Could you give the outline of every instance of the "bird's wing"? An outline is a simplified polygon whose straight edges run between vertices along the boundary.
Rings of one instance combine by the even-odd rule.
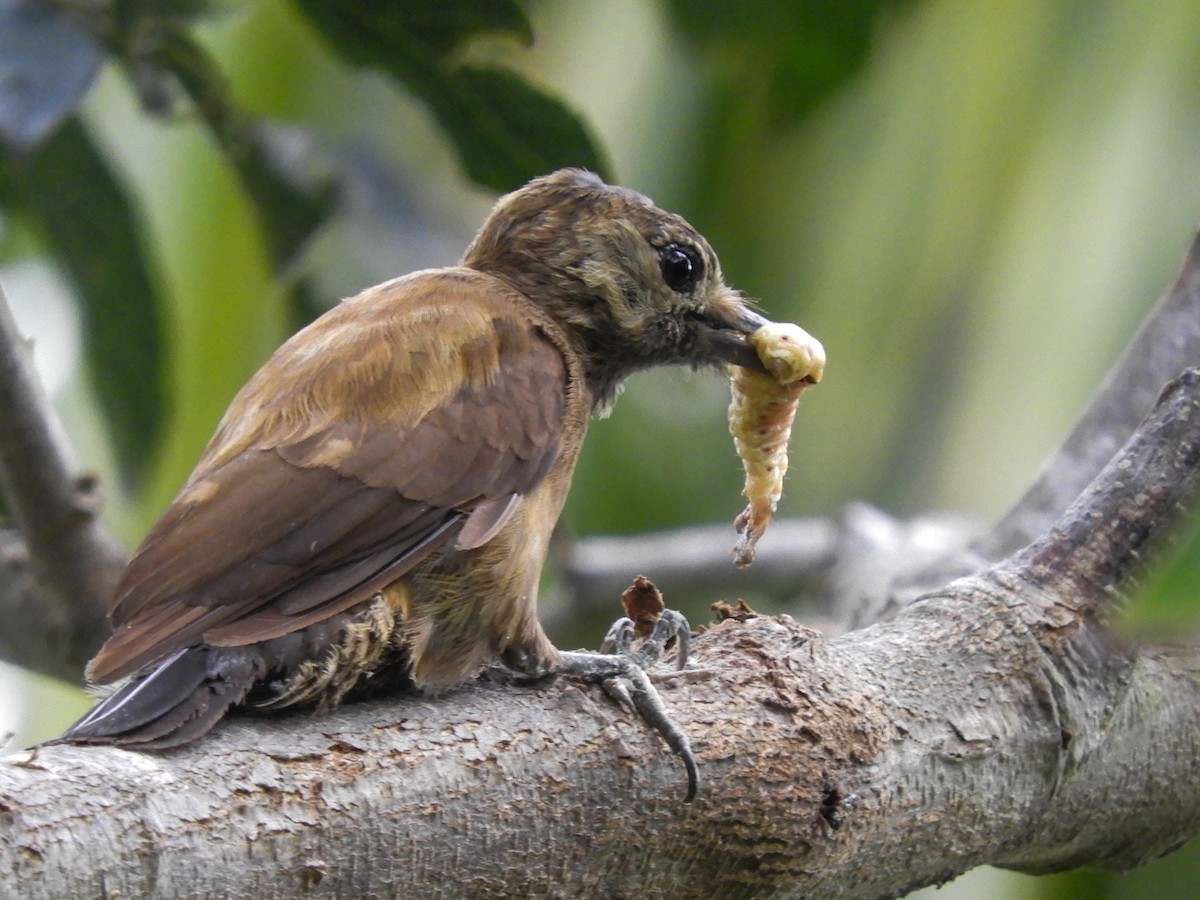
[[[112,682],[199,640],[222,645],[248,644],[295,631],[363,601],[461,532],[468,547],[485,543],[524,495],[543,479],[560,452],[569,373],[563,355],[527,303],[497,280],[469,269],[428,271],[387,283],[345,302],[286,343],[236,397],[191,478],[136,552],[109,607],[115,632],[88,668],[93,682]]]

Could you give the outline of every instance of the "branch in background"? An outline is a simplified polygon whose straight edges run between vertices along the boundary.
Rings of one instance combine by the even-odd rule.
[[[561,681],[540,689],[482,682],[436,700],[404,699],[348,707],[326,717],[228,723],[207,740],[171,753],[148,755],[108,748],[44,747],[0,763],[0,816],[12,838],[0,846],[0,885],[30,898],[108,894],[301,896],[319,886],[326,896],[363,896],[387,888],[396,895],[724,896],[774,893],[831,898],[895,896],[989,862],[1039,873],[1083,865],[1126,870],[1173,849],[1200,829],[1200,687],[1196,652],[1121,648],[1101,627],[1105,603],[1136,569],[1142,552],[1172,527],[1174,509],[1193,500],[1200,477],[1200,371],[1182,377],[1085,494],[1046,535],[1008,561],[921,598],[887,621],[828,640],[785,617],[722,621],[697,639],[690,669],[657,676],[666,704],[690,737],[701,763],[702,788],[695,804],[683,805],[684,778],[678,762],[648,730],[592,689]]]
[[[42,593],[32,574],[28,553],[24,540],[15,528],[0,527],[0,620],[7,624],[0,631],[0,660],[34,669],[45,659],[53,657],[59,651],[54,645],[54,632],[43,627],[45,617],[42,607]],[[79,670],[75,669],[71,672],[53,673],[65,678],[77,679]],[[8,622],[21,623],[19,627],[9,626]]]
[[[104,620],[105,605],[124,563],[125,553],[100,522],[98,490],[95,478],[78,467],[57,417],[34,370],[29,345],[19,335],[7,301],[0,288],[0,440],[0,484],[7,506],[25,540],[30,569],[42,592],[36,604],[17,581],[0,593],[0,614],[0,653],[5,659],[45,673],[76,680],[107,629]],[[0,575],[9,582],[9,566]]]
[[[907,600],[955,577],[978,571],[1028,545],[1049,528],[1105,466],[1153,405],[1163,387],[1200,358],[1200,259],[1200,234],[1194,237],[1175,282],[1156,305],[1110,371],[1063,443],[1047,461],[1032,485],[1004,517],[976,541],[929,564],[926,560],[899,572],[885,593],[867,603],[881,616],[903,606]]]
[[[1165,387],[1151,414],[1049,533],[1032,543],[1007,564],[1038,587],[1054,587],[1058,593],[1076,597],[1082,605],[1071,614],[1088,614],[1105,624],[1118,610],[1120,596],[1116,588],[1151,562],[1158,543],[1182,515],[1195,505],[1200,477],[1200,371],[1193,367]]]
[[[796,611],[802,607],[806,620],[821,619],[823,631],[841,630],[881,617],[880,611],[866,603],[887,595],[897,575],[918,566],[931,567],[942,560],[959,555],[980,531],[980,523],[957,514],[934,514],[901,521],[869,504],[849,503],[837,519],[775,519],[757,551],[754,566],[740,570],[732,564],[733,527],[730,523],[689,527],[671,531],[623,536],[586,537],[570,544],[555,557],[561,580],[542,617],[552,632],[581,617],[611,615],[617,599],[636,573],[650,575],[669,601],[698,605],[739,598]]]
[[[1188,367],[1200,361],[1200,236],[1196,235],[1190,245],[1175,282],[1157,304],[1107,376],[1063,444],[1045,464],[1034,483],[977,547],[980,552],[991,560],[1016,552],[1046,530],[1105,466],[1151,408],[1163,387]]]
[[[815,583],[833,561],[837,535],[837,523],[822,519],[776,519],[759,549],[754,567],[739,570],[733,565],[731,551],[735,536],[732,524],[694,526],[671,531],[620,536],[592,536],[572,542],[554,557],[562,582],[558,591],[567,595],[566,609],[572,617],[598,611],[610,616],[632,576],[641,572],[651,577],[667,598],[685,598],[709,602],[743,596],[789,602]],[[553,611],[548,609],[547,622],[553,627]]]

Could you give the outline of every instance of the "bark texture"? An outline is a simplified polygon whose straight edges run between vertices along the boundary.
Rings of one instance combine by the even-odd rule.
[[[697,639],[694,664],[682,673],[657,676],[668,707],[690,737],[701,763],[701,795],[687,806],[681,767],[650,732],[593,689],[562,681],[540,688],[485,682],[435,700],[404,699],[352,707],[324,718],[234,721],[200,744],[156,757],[118,750],[53,746],[10,757],[0,769],[0,884],[20,886],[22,896],[313,896],[884,897],[940,882],[985,862],[1040,872],[1076,866],[1128,869],[1175,848],[1200,826],[1200,696],[1194,650],[1122,646],[1104,626],[1120,603],[1120,587],[1196,493],[1200,458],[1200,370],[1176,381],[1124,448],[1046,535],[996,566],[924,596],[888,620],[828,640],[785,617],[734,616]]]

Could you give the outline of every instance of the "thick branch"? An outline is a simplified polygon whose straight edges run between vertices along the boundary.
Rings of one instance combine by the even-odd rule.
[[[50,747],[0,766],[0,885],[32,898],[120,891],[125,896],[214,895],[294,896],[317,886],[328,896],[357,897],[386,888],[396,895],[742,896],[771,890],[783,896],[889,897],[990,862],[1039,872],[1081,865],[1125,869],[1172,849],[1200,829],[1200,696],[1197,653],[1123,647],[1101,630],[1096,604],[1173,518],[1161,514],[1195,490],[1200,376],[1183,377],[1093,486],[1042,541],[994,568],[919,599],[890,620],[828,641],[785,618],[722,622],[696,640],[694,668],[659,680],[668,706],[688,733],[701,761],[702,787],[695,805],[683,805],[683,773],[654,736],[592,689],[563,682],[541,689],[484,683],[435,700],[405,700],[354,707],[326,717],[234,722],[194,747],[156,757],[109,749]]]
[[[63,430],[34,371],[28,344],[20,337],[5,297],[0,290],[0,435],[0,485],[7,505],[25,540],[31,571],[42,588],[41,603],[35,607],[21,600],[25,592],[2,590],[0,653],[4,658],[49,674],[77,680],[87,658],[94,652],[104,631],[104,605],[124,564],[124,554],[99,520],[96,480],[76,465]]]
[[[546,690],[480,685],[441,699],[358,706],[324,718],[233,723],[200,745],[161,757],[107,749],[51,747],[0,766],[0,884],[27,897],[91,896],[118,890],[125,896],[294,896],[319,877],[331,897],[369,896],[385,883],[400,896],[446,896],[469,884],[474,896],[708,896],[777,888],[798,896],[863,897],[893,895],[991,861],[1044,870],[1082,864],[1125,868],[1157,856],[1196,831],[1200,789],[1190,763],[1200,751],[1200,701],[1187,666],[1153,654],[1110,660],[1086,629],[1061,648],[1090,662],[1086,680],[1066,681],[1032,623],[1023,622],[1006,590],[980,584],[917,605],[891,622],[828,642],[784,619],[726,623],[699,639],[699,669],[663,685],[668,704],[700,753],[703,786],[696,804],[683,805],[684,780],[678,763],[640,724],[619,712],[599,691],[561,683]]]

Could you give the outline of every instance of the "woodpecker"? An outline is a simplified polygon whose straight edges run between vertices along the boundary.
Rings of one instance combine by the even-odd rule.
[[[657,365],[764,368],[745,338],[768,321],[725,281],[709,243],[682,218],[582,170],[566,169],[536,179],[499,200],[456,267],[420,271],[379,284],[334,307],[282,345],[234,398],[191,476],[132,557],[108,608],[114,632],[87,667],[90,682],[116,689],[63,736],[71,742],[161,750],[203,736],[235,705],[267,711],[306,704],[325,711],[371,684],[400,682],[434,692],[462,683],[490,661],[535,678],[562,671],[631,686],[632,701],[686,761],[693,793],[696,769],[684,736],[669,722],[643,670],[651,654],[631,655],[619,634],[615,654],[560,653],[546,637],[536,613],[539,578],[590,418],[610,407],[629,374]],[[657,643],[687,627],[679,616],[663,616]]]

